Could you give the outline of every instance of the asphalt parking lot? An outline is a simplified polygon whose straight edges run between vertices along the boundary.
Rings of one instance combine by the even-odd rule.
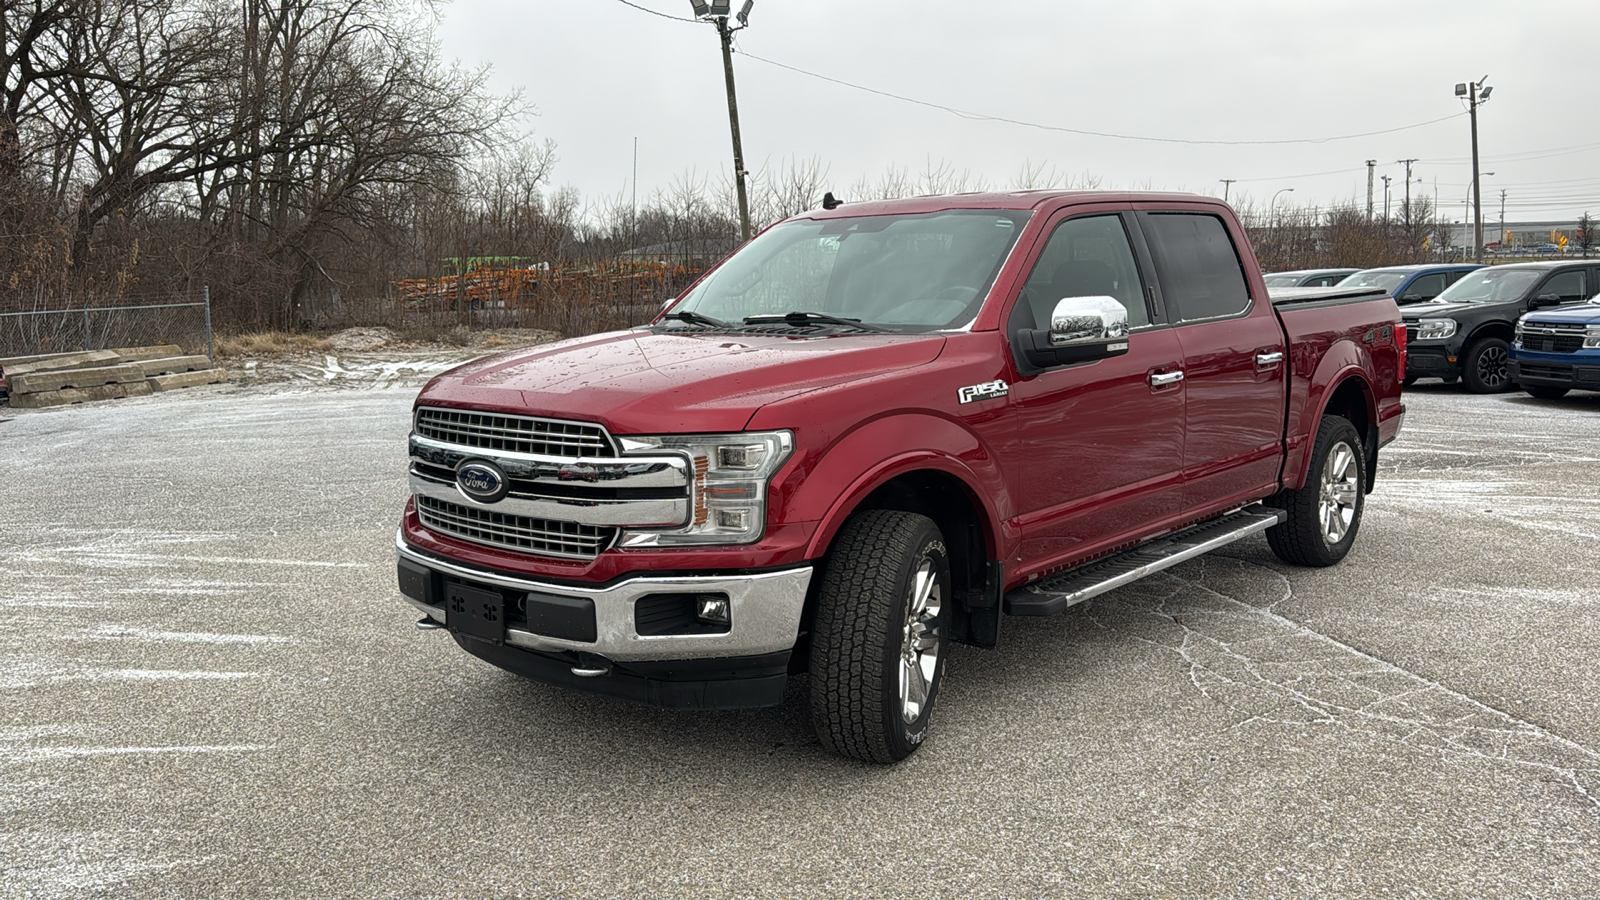
[[[394,589],[392,534],[404,498],[405,436],[414,380],[358,389],[231,386],[0,417],[0,897],[507,897],[1594,896],[1600,883],[1600,549],[1600,394],[1542,403],[1519,395],[1475,397],[1433,382],[1416,385],[1401,440],[1387,450],[1354,554],[1332,570],[1288,569],[1256,537],[1048,619],[1007,619],[998,651],[955,648],[931,741],[903,765],[874,768],[828,756],[812,736],[798,687],[779,709],[713,714],[657,710],[545,688],[476,662],[440,633],[421,633]]]

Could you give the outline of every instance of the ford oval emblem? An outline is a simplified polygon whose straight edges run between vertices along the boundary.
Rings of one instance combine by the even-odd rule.
[[[470,499],[482,503],[492,503],[504,498],[510,487],[509,479],[501,468],[493,463],[485,460],[474,460],[462,464],[456,471],[456,484],[461,493]]]

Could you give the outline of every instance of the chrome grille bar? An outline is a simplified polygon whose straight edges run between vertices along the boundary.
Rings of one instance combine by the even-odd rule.
[[[435,531],[472,542],[555,556],[588,559],[598,556],[615,539],[617,528],[593,527],[570,522],[546,520],[482,510],[444,501],[425,495],[416,495],[415,500],[418,516],[423,525]]]
[[[604,429],[594,424],[443,408],[423,407],[416,412],[416,434],[445,443],[486,450],[563,457],[609,457],[615,455],[615,447]]]

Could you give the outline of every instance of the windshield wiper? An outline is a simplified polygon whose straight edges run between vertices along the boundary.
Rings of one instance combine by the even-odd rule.
[[[679,321],[691,324],[714,328],[730,329],[734,327],[730,323],[692,311],[685,310],[666,313],[661,319]]]
[[[890,329],[862,322],[858,319],[842,318],[822,313],[807,311],[793,311],[780,315],[772,314],[748,316],[743,319],[745,325],[777,324],[782,323],[796,328],[819,324],[825,324],[851,328],[862,331],[881,333],[890,333]]]

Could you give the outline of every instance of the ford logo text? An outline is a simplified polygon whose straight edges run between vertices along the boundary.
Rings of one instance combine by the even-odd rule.
[[[510,482],[504,471],[494,463],[483,460],[474,460],[463,463],[456,471],[456,484],[461,493],[469,499],[482,503],[493,503],[503,498],[509,490]]]

